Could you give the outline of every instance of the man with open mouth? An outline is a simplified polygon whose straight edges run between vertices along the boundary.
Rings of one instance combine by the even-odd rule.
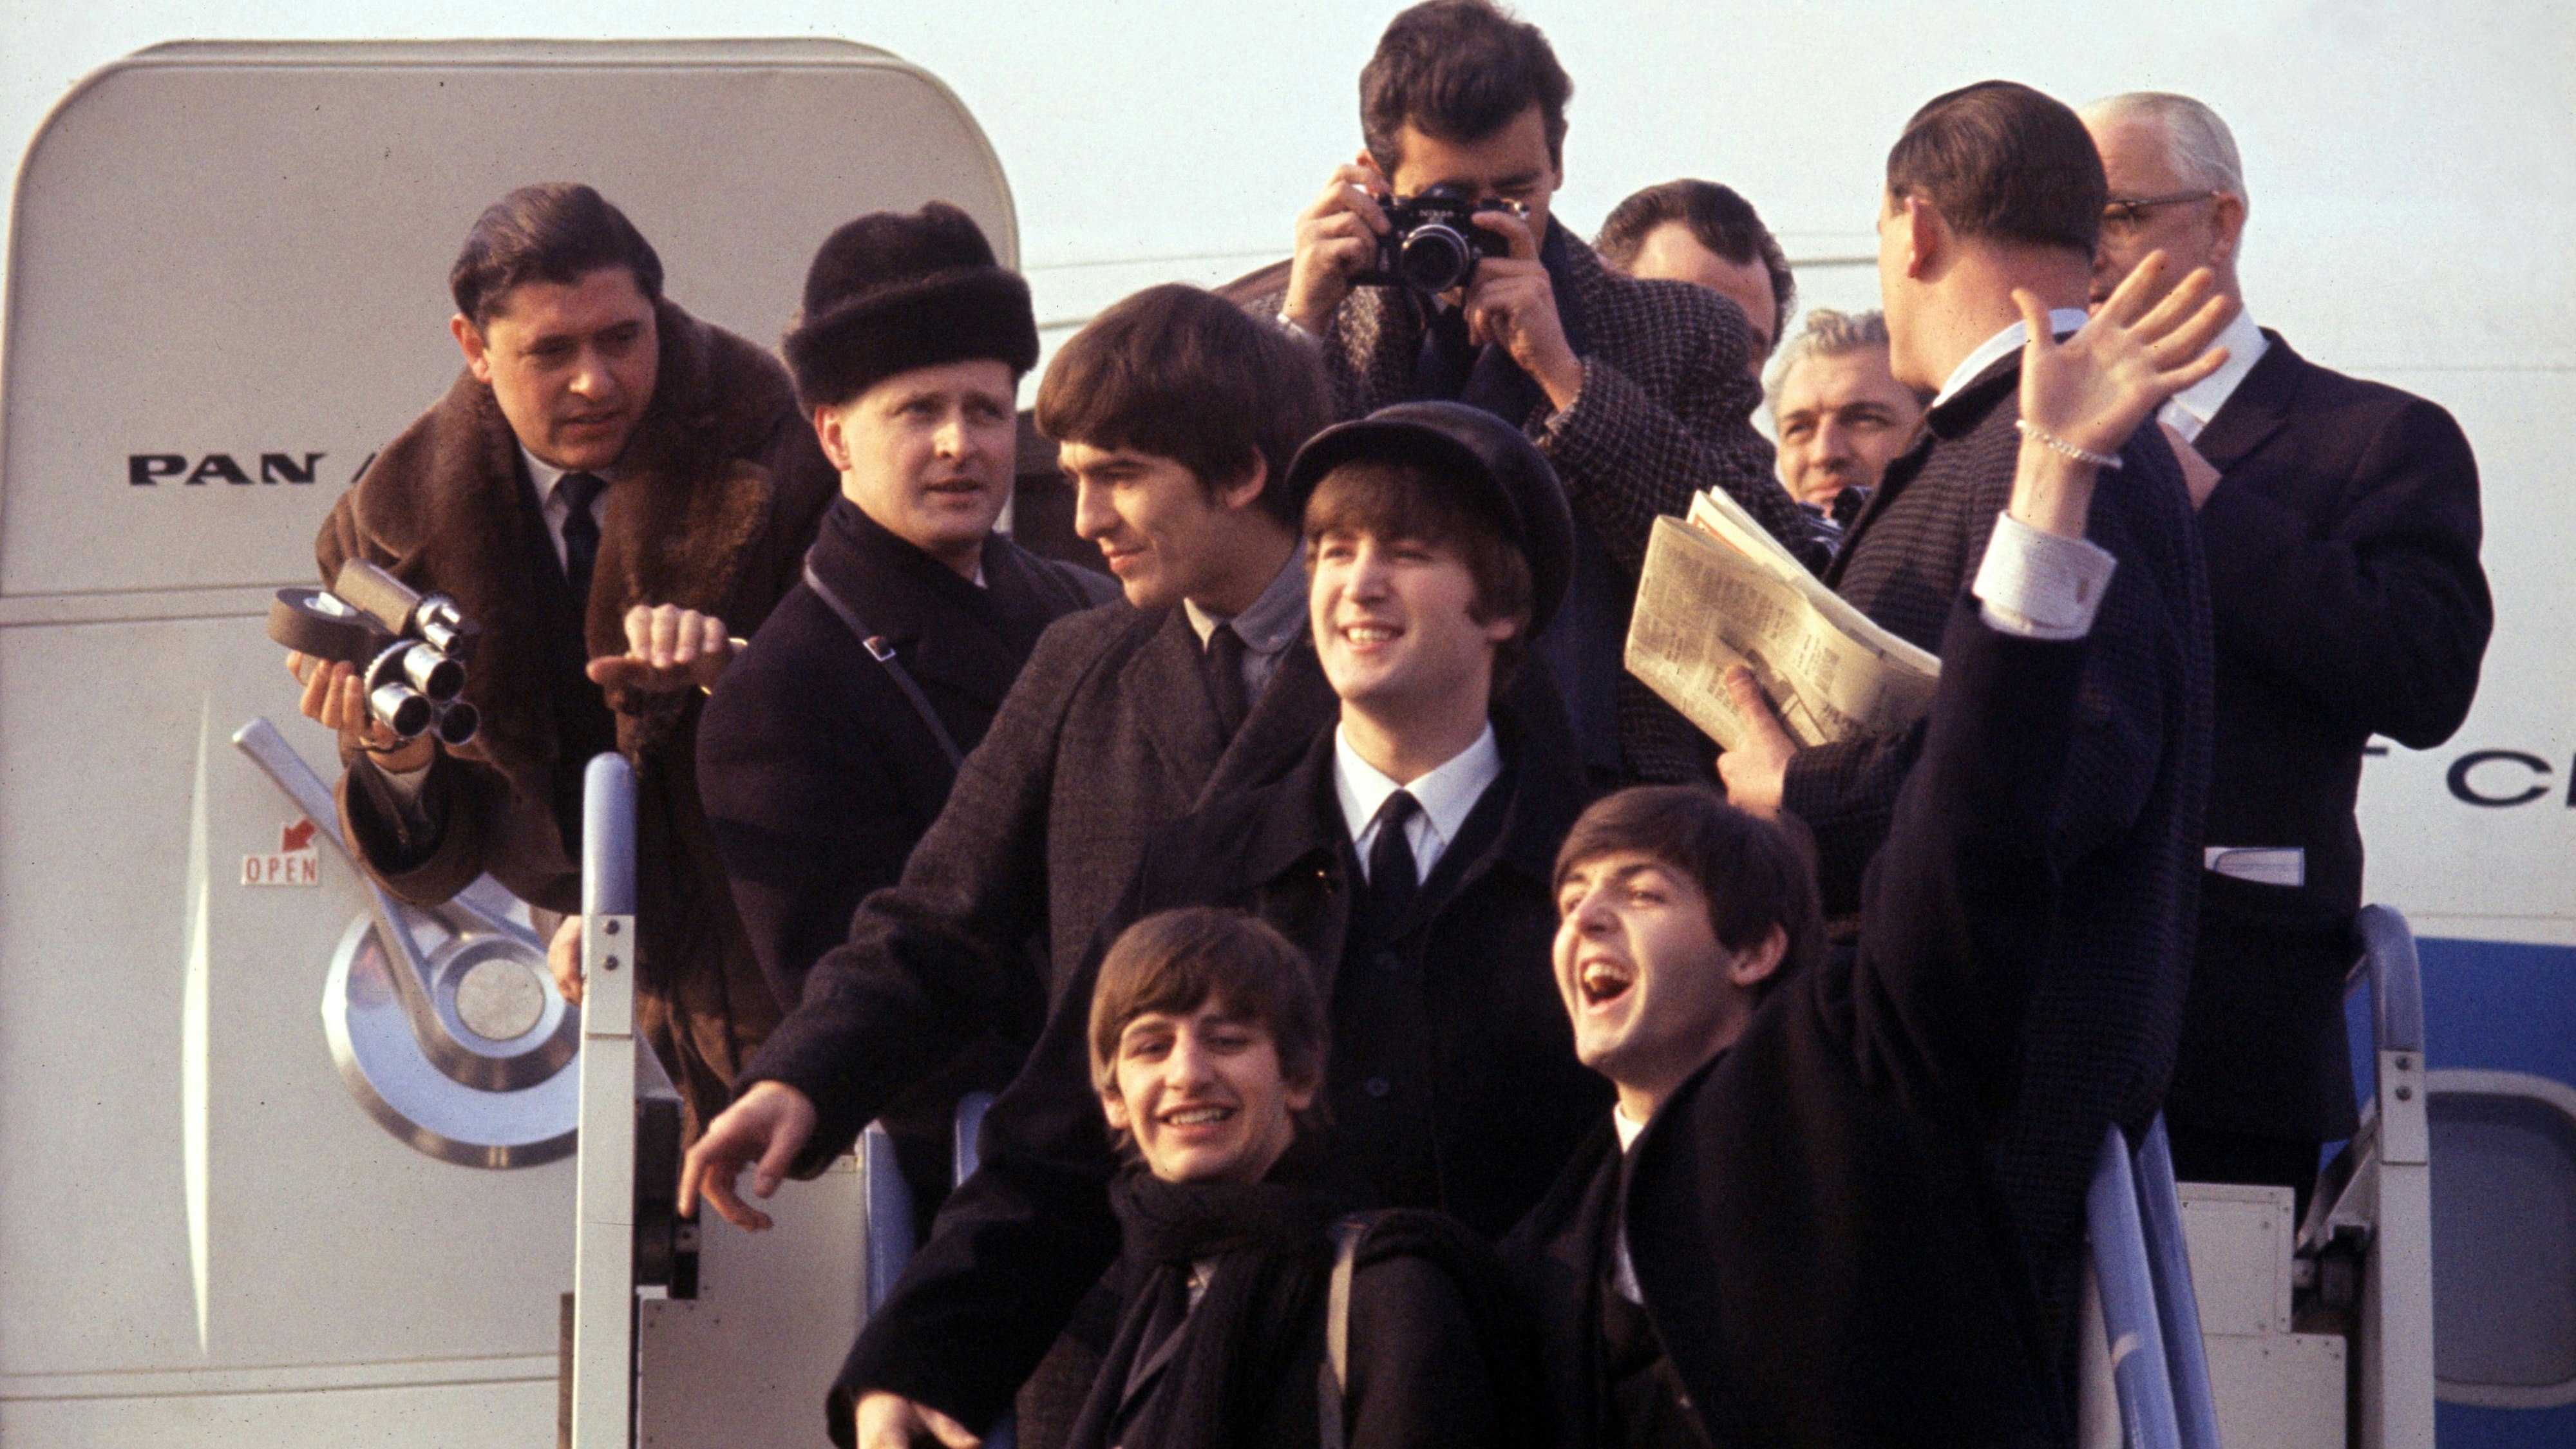
[[[2049,830],[2079,777],[2080,689],[2112,554],[2085,539],[2093,492],[2129,486],[2110,453],[2172,392],[2215,370],[2224,352],[2200,352],[2227,316],[2204,271],[2149,308],[2160,265],[2151,259],[2085,329],[2061,346],[2034,324],[2023,352],[2017,481],[1970,592],[1952,603],[1928,733],[1867,880],[1858,941],[1828,953],[1810,841],[1792,817],[1758,816],[1694,787],[1634,788],[1592,806],[1558,854],[1554,975],[1580,1058],[1615,1084],[1619,1103],[1504,1251],[1534,1305],[1554,1407],[1551,1442],[1567,1445],[2053,1445],[2070,1441],[2046,1316],[1993,1155],[2024,1087],[2016,1050],[2029,1002],[2048,988],[2070,878]],[[2040,303],[2025,291],[2016,301],[2035,324]]]

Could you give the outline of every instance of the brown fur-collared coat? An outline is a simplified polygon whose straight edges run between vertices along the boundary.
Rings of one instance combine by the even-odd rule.
[[[315,549],[326,582],[349,555],[365,556],[418,589],[449,594],[483,631],[464,696],[482,711],[481,735],[434,764],[419,801],[431,829],[412,831],[350,772],[339,787],[343,829],[375,877],[399,898],[422,905],[445,900],[485,872],[531,904],[561,913],[578,909],[579,870],[553,809],[559,770],[579,771],[586,761],[563,759],[559,707],[567,690],[596,689],[552,642],[548,598],[566,604],[514,436],[490,388],[468,373],[376,458],[325,521]],[[580,612],[587,658],[625,654],[624,613],[635,604],[672,604],[717,615],[734,635],[748,636],[796,579],[800,560],[837,482],[800,413],[787,372],[766,352],[663,301],[656,306],[661,359],[653,398],[609,485],[592,589]],[[698,795],[693,754],[702,695],[695,690],[653,694],[618,690],[610,698],[616,746],[638,772],[639,1022],[690,1106],[690,1135],[727,1102],[736,1070],[780,1015],[735,915]]]

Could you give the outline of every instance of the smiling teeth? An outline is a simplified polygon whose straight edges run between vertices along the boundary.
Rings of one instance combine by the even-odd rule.
[[[1599,1004],[1622,995],[1633,983],[1633,975],[1623,969],[1608,962],[1596,961],[1585,965],[1580,973],[1579,984],[1588,1004]]]
[[[1230,1114],[1230,1110],[1219,1107],[1208,1107],[1169,1114],[1165,1120],[1171,1125],[1185,1127],[1189,1126],[1208,1125],[1225,1120]]]
[[[1354,642],[1361,643],[1375,643],[1388,641],[1396,637],[1396,631],[1390,628],[1374,626],[1353,626],[1345,630],[1345,636]]]

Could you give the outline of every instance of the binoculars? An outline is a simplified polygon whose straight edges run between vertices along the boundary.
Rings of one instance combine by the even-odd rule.
[[[479,712],[460,697],[480,632],[446,595],[417,593],[377,565],[353,557],[344,563],[331,589],[289,588],[278,591],[269,613],[268,634],[274,642],[321,660],[349,662],[359,668],[371,718],[406,741],[431,730],[449,747],[467,744],[479,730]]]

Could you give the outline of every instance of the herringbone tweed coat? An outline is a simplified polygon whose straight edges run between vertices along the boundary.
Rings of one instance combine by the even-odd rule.
[[[1719,486],[1775,535],[1819,571],[1832,554],[1832,527],[1799,509],[1774,475],[1774,448],[1751,424],[1762,390],[1748,367],[1754,334],[1735,303],[1689,283],[1633,279],[1614,272],[1590,248],[1552,222],[1582,325],[1583,382],[1574,406],[1558,414],[1542,397],[1523,427],[1559,473],[1573,511],[1598,535],[1621,577],[1623,599],[1633,596],[1654,517],[1686,514],[1694,491]],[[1414,377],[1425,330],[1420,307],[1401,288],[1354,287],[1321,339],[1338,417],[1353,418],[1418,396]],[[1646,687],[1622,673],[1617,703],[1621,752],[1633,778],[1655,781],[1705,780],[1714,746]],[[1243,305],[1259,317],[1276,317],[1284,298],[1285,270],[1278,286],[1250,296]]]
[[[2075,1310],[2085,1191],[2107,1122],[2139,1126],[2158,1110],[2175,1060],[2198,902],[2201,828],[2210,761],[2212,653],[2208,588],[2191,510],[2177,462],[2152,423],[2123,447],[2124,468],[2101,475],[2088,534],[2119,561],[2091,633],[2066,789],[2055,816],[2054,845],[2065,883],[2049,953],[2035,979],[2022,1037],[2019,1098],[2003,1138],[1999,1165],[2046,1301],[2062,1326]],[[1927,414],[1925,438],[1892,465],[1827,580],[1872,619],[1927,649],[1937,649],[1952,604],[1968,586],[2011,491],[2018,453],[2018,350]],[[1923,741],[1921,727],[1899,738],[1845,742],[1799,752],[1788,770],[1784,803],[1817,833],[1830,914],[1853,908],[1860,871],[1886,835],[1895,799]]]

